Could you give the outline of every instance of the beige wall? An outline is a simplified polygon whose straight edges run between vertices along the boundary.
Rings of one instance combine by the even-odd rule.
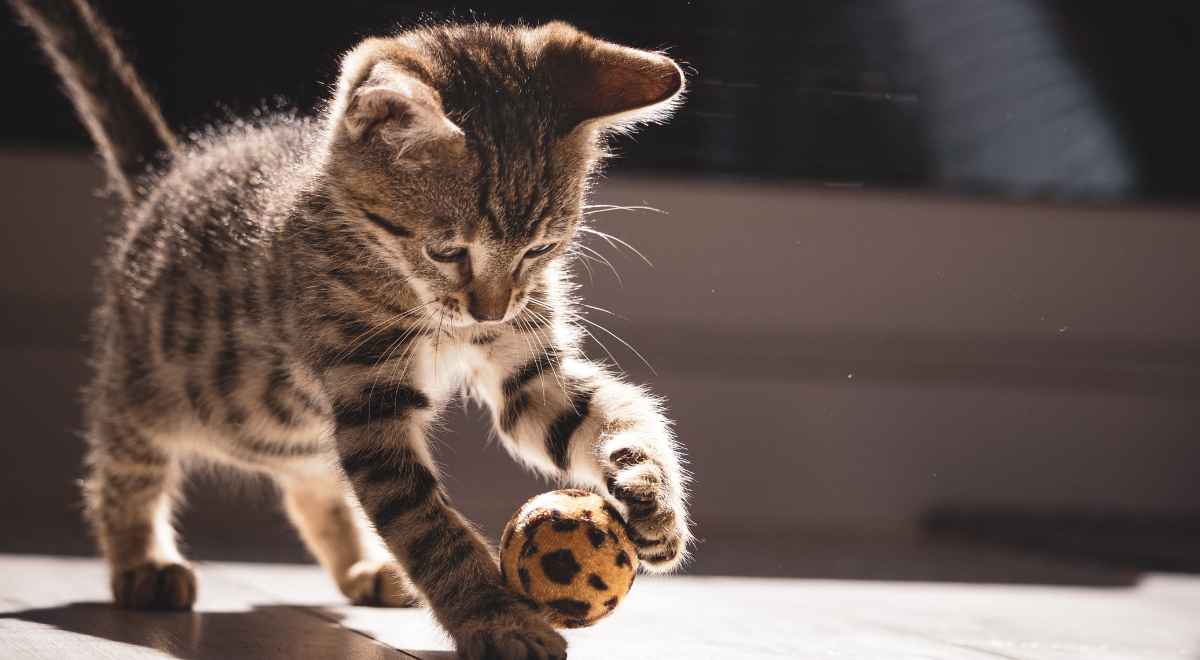
[[[638,348],[658,369],[655,377],[614,340],[600,335],[632,374],[668,397],[696,473],[695,518],[713,534],[745,525],[906,530],[931,508],[947,505],[1169,513],[1197,508],[1200,410],[1200,213],[1194,210],[1076,208],[939,199],[857,191],[703,181],[613,179],[600,185],[595,202],[653,205],[669,213],[607,213],[595,216],[596,227],[633,242],[656,264],[654,269],[591,238],[622,272],[624,286],[595,264],[594,284],[581,272],[589,303],[617,311],[624,319],[592,314]],[[5,240],[0,245],[0,289],[6,311],[3,331],[5,416],[17,421],[0,449],[0,496],[8,516],[20,516],[22,499],[42,499],[71,517],[78,456],[76,391],[85,375],[80,347],[105,204],[94,196],[100,169],[80,154],[0,152],[0,196]],[[477,410],[439,436],[455,501],[493,531],[523,498],[543,489],[486,440]]]

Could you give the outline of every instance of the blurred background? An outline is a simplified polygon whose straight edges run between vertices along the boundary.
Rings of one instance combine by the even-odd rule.
[[[516,2],[478,12],[458,3],[345,0],[339,3],[101,2],[97,4],[180,132],[276,107],[313,112],[335,78],[337,55],[362,38],[432,19],[567,20],[599,36],[641,47],[667,49],[690,72],[689,100],[671,123],[616,142],[617,160],[592,201],[658,209],[605,213],[595,226],[634,244],[654,266],[620,245],[587,239],[612,264],[581,262],[576,266],[589,303],[615,312],[590,316],[624,341],[596,333],[629,375],[666,396],[695,473],[693,511],[700,539],[691,573],[1122,585],[1144,570],[1200,571],[1200,124],[1200,5],[1190,1],[1127,4],[1008,0],[588,3]],[[0,28],[8,101],[0,106],[0,201],[5,240],[0,246],[0,384],[7,430],[0,452],[0,552],[91,554],[74,482],[80,473],[79,392],[87,377],[85,336],[94,269],[113,216],[92,147],[31,39],[4,8]],[[303,561],[304,554],[265,484],[199,476],[192,485],[181,530],[193,558]],[[494,538],[516,506],[547,486],[517,468],[488,436],[481,410],[454,411],[437,440],[455,502]]]

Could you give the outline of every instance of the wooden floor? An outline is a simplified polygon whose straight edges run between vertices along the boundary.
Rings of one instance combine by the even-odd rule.
[[[642,578],[620,610],[594,628],[567,632],[572,658],[636,659],[697,658],[838,658],[1102,660],[1200,659],[1200,577],[1148,576],[1131,587],[1068,587],[704,577]],[[0,555],[0,658],[27,659],[180,657],[192,659],[397,658],[452,658],[447,641],[424,610],[387,610],[346,606],[317,567],[280,564],[205,563],[199,567],[201,590],[196,614],[144,614],[115,611],[106,602],[104,569],[96,560]]]

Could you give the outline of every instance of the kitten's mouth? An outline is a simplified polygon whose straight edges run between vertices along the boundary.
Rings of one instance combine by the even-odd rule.
[[[455,328],[469,327],[475,325],[475,321],[460,311],[452,304],[443,304],[441,310],[434,317],[434,324]]]
[[[433,323],[442,327],[457,329],[488,326],[500,323],[489,321],[479,321],[464,311],[458,301],[452,298],[447,298],[440,301],[440,310],[433,315]]]

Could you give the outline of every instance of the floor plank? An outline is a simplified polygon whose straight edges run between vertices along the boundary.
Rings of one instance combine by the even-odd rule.
[[[567,631],[572,658],[859,658],[863,659],[1196,660],[1200,657],[1200,577],[1148,576],[1130,587],[1037,586],[708,577],[640,578],[630,596],[612,616],[591,629]],[[196,615],[157,615],[117,612],[104,603],[104,573],[99,561],[0,555],[0,644],[6,658],[112,658],[175,657],[195,659],[333,657],[359,659],[418,657],[427,660],[453,659],[449,642],[424,609],[390,610],[347,606],[324,574],[310,565],[210,563],[200,565],[201,592]]]

